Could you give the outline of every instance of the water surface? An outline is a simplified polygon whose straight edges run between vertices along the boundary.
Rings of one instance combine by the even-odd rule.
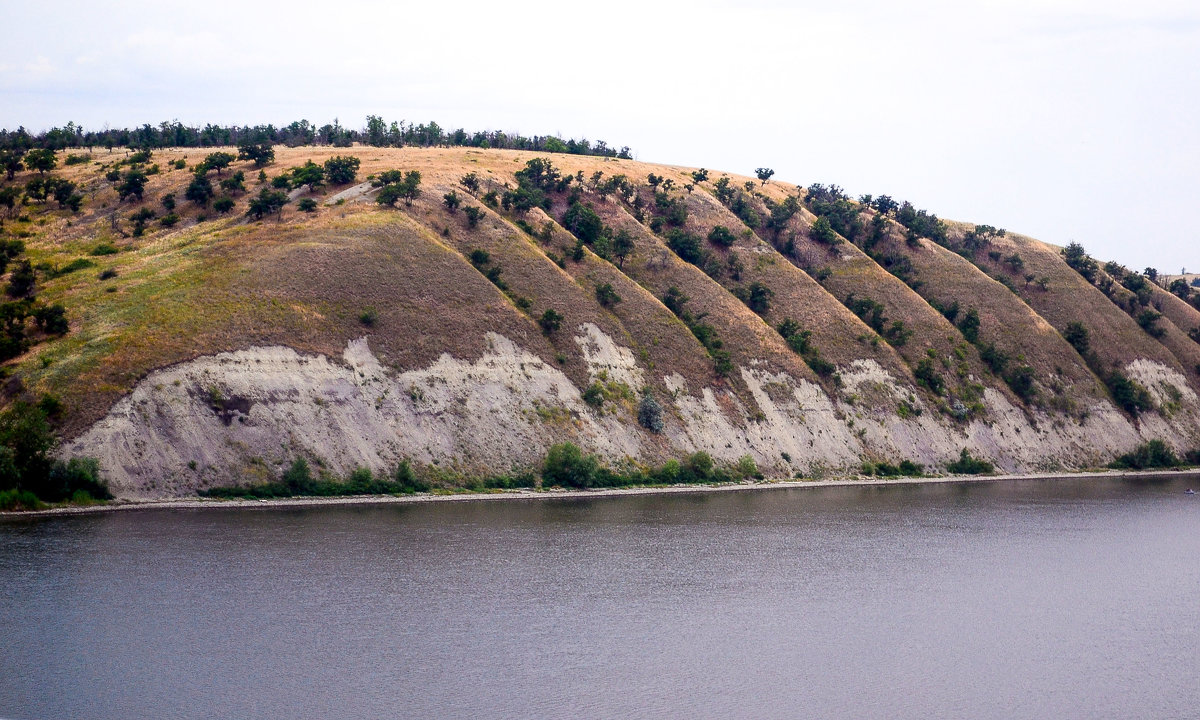
[[[1155,483],[1084,480],[786,490],[713,494],[323,508],[142,511],[0,523],[0,718],[754,717],[1195,718],[1200,702],[1200,497],[1182,493],[1196,478]]]

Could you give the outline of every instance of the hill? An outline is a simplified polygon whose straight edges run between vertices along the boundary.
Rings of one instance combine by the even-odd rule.
[[[720,466],[752,465],[770,477],[818,477],[914,463],[938,473],[967,454],[1014,472],[1098,466],[1157,439],[1181,455],[1200,447],[1200,313],[1187,287],[1167,291],[1138,273],[987,226],[943,222],[910,206],[844,196],[839,190],[601,156],[460,147],[274,146],[270,163],[240,158],[237,147],[100,150],[59,159],[50,171],[21,169],[6,184],[16,201],[3,226],[9,287],[6,404],[41,402],[61,440],[59,457],[93,456],[114,493],[127,499],[178,496],[221,485],[274,480],[297,459],[338,478],[359,467],[387,475],[404,461],[420,476],[449,485],[534,467],[554,444],[571,441],[615,468],[653,467],[703,451]],[[65,310],[66,328],[54,325],[55,305]],[[131,194],[129,178],[141,174],[145,186]]]

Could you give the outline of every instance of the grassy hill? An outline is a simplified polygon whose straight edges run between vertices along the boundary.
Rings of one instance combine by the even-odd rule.
[[[922,236],[903,212],[846,199],[822,204],[811,188],[610,157],[467,148],[279,147],[264,168],[247,159],[203,171],[214,197],[188,199],[205,156],[237,148],[164,148],[140,158],[125,150],[101,150],[46,173],[22,169],[7,185],[24,196],[3,224],[11,285],[30,261],[35,300],[22,312],[62,305],[68,332],[21,317],[24,345],[6,361],[5,403],[42,400],[62,441],[60,456],[95,456],[115,493],[128,497],[182,496],[213,485],[273,479],[298,456],[335,477],[361,466],[382,474],[404,461],[443,485],[533,467],[553,444],[570,440],[614,467],[652,466],[701,451],[730,468],[748,456],[765,475],[812,477],[910,461],[936,473],[967,452],[1011,471],[1096,466],[1157,438],[1181,454],[1200,447],[1200,315],[1194,304],[1123,268],[1096,264],[1090,280],[1066,262],[1062,250],[1016,234],[988,234],[956,222]],[[350,155],[360,162],[351,182],[302,186],[303,168]],[[29,198],[47,176],[74,183],[79,209]],[[388,182],[419,171],[419,195],[387,205],[376,202]],[[247,214],[253,201],[277,186],[289,202],[259,219]],[[152,169],[139,199],[118,192],[131,170]],[[648,399],[662,408],[660,427],[649,427],[641,413]],[[240,171],[244,189],[221,187]]]

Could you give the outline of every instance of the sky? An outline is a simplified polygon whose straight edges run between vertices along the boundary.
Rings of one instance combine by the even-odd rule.
[[[1192,223],[1200,190],[1200,4],[1170,0],[1023,0],[983,2],[856,0],[719,2],[715,0],[570,2],[279,2],[43,2],[0,0],[0,19],[10,30],[0,48],[0,128],[40,131],[72,121],[92,129],[176,120],[189,124],[285,124],[298,119],[362,128],[369,113],[392,120],[589,139],[630,146],[638,159],[749,174],[757,167],[773,167],[778,183],[836,183],[852,194],[888,194],[950,219],[990,224],[1061,245],[1075,240],[1100,259],[1167,272],[1200,271],[1200,247]]]

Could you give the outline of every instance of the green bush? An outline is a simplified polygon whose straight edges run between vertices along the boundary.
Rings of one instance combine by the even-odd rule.
[[[662,408],[649,389],[647,387],[639,404],[638,415],[639,424],[643,427],[653,432],[658,433],[662,431],[664,426],[664,422],[662,416]]]
[[[28,490],[14,489],[0,491],[0,511],[24,511],[39,510],[45,507],[38,497]]]
[[[1109,468],[1124,469],[1170,468],[1179,467],[1184,464],[1174,451],[1161,440],[1153,439],[1139,446],[1134,450],[1120,456],[1109,464]]]
[[[967,474],[971,475],[991,473],[995,467],[991,462],[981,459],[973,458],[970,454],[966,448],[961,450],[959,459],[946,465],[948,472],[955,474]]]
[[[600,475],[600,464],[596,456],[589,454],[585,455],[578,447],[569,442],[552,445],[543,463],[541,475],[544,487],[560,486],[564,487],[585,488],[594,486]]]

